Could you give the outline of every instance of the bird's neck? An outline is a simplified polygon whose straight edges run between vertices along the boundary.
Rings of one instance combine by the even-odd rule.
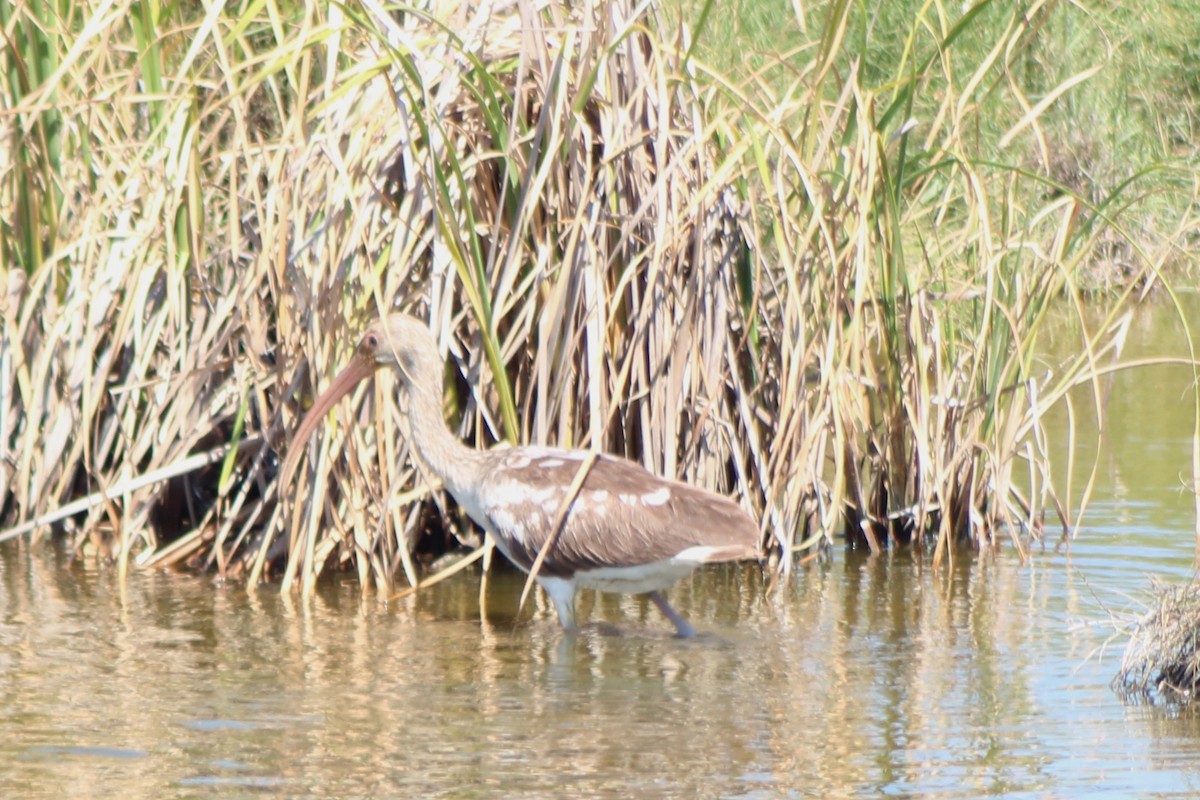
[[[410,386],[408,400],[409,404],[408,413],[411,441],[423,461],[443,482],[447,489],[457,500],[479,483],[485,460],[485,454],[462,443],[447,429],[441,405],[440,380],[420,386]]]

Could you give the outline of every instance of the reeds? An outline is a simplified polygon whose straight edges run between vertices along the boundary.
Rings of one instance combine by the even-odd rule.
[[[96,500],[65,526],[75,543],[145,567],[182,562],[254,583],[272,575],[307,591],[325,570],[346,567],[384,591],[420,580],[412,549],[432,530],[472,537],[464,520],[409,459],[384,374],[355,402],[355,414],[328,426],[296,485],[279,488],[274,475],[298,412],[345,359],[364,320],[391,308],[413,309],[430,320],[447,352],[447,417],[477,447],[508,441],[598,448],[738,497],[760,517],[781,572],[795,550],[829,541],[841,531],[873,550],[897,543],[1010,540],[1022,552],[1053,523],[1068,536],[1079,501],[1073,464],[1063,488],[1040,429],[1046,410],[1098,375],[1120,347],[1120,309],[1082,340],[1078,359],[1061,366],[1038,362],[1038,333],[1052,301],[1081,305],[1080,273],[1100,242],[1123,237],[1118,221],[1138,182],[1095,201],[1021,165],[1003,165],[966,136],[995,105],[1009,116],[1008,140],[1036,132],[1039,108],[1020,102],[1003,67],[1034,35],[1018,11],[977,63],[952,58],[973,13],[919,41],[889,87],[867,87],[843,58],[851,6],[834,2],[808,62],[787,81],[763,73],[739,83],[700,62],[685,31],[668,31],[647,6],[430,3],[426,8],[233,2],[192,9],[127,0],[89,9],[63,3],[49,24],[29,5],[10,8],[6,57],[1,204],[8,275],[0,405],[0,497],[11,526],[89,495]],[[1173,251],[1169,240],[1158,249],[1132,248],[1145,278]],[[49,77],[26,64],[48,46],[54,57]]]

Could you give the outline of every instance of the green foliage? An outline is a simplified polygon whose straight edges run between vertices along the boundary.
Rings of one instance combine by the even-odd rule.
[[[57,94],[49,84],[58,66],[59,43],[56,34],[61,13],[70,10],[70,3],[64,2],[39,4],[27,14],[20,14],[7,2],[0,5],[0,23],[6,32],[3,54],[6,99],[9,108],[25,110],[16,116],[10,137],[15,158],[5,192],[13,198],[10,211],[0,223],[0,256],[6,264],[16,264],[29,275],[41,267],[49,251],[55,250],[58,218],[62,200],[61,166],[63,143],[62,117],[56,106]]]

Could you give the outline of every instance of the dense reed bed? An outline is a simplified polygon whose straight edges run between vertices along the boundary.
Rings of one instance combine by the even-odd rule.
[[[541,3],[309,4],[273,0],[166,5],[150,0],[5,5],[0,225],[7,286],[0,379],[0,495],[6,537],[61,531],[78,547],[114,557],[121,569],[186,564],[254,584],[269,577],[308,591],[323,572],[345,567],[386,592],[422,579],[414,553],[478,536],[409,455],[386,374],[344,407],[310,451],[294,486],[274,480],[299,413],[347,357],[365,320],[394,308],[429,318],[447,354],[446,419],[478,447],[521,441],[603,449],[739,498],[761,519],[776,569],[786,574],[796,553],[840,537],[871,549],[932,543],[941,559],[952,541],[1009,542],[1023,554],[1043,536],[1071,536],[1089,496],[1091,464],[1053,463],[1041,428],[1048,409],[1064,403],[1071,414],[1099,414],[1102,374],[1117,367],[1127,305],[1153,285],[1196,233],[1196,217],[1184,212],[1153,235],[1123,228],[1127,214],[1165,187],[1194,195],[1196,171],[1156,164],[1104,191],[1056,181],[1054,151],[1040,120],[1105,65],[1103,59],[1032,89],[1015,69],[1062,6],[1038,3],[921,11],[889,76],[863,79],[856,5],[832,1],[806,22],[797,48],[746,74],[715,67],[696,44],[720,9],[702,4],[686,27],[667,23],[654,5]],[[1053,313],[1079,315],[1078,355],[1059,365],[1039,360],[1039,332]],[[1118,251],[1129,267],[1100,324],[1083,314],[1096,266]]]

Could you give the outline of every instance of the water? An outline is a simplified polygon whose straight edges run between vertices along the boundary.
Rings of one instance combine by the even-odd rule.
[[[467,574],[388,607],[347,580],[330,583],[311,602],[175,574],[134,574],[122,588],[111,569],[71,560],[50,546],[15,543],[0,549],[0,789],[6,797],[113,796],[747,797],[933,797],[956,798],[1194,797],[1200,794],[1200,715],[1123,705],[1109,688],[1124,644],[1112,616],[1137,612],[1152,577],[1177,583],[1192,577],[1195,537],[1191,495],[1179,489],[1189,474],[1191,425],[1184,372],[1165,368],[1118,378],[1111,388],[1109,438],[1099,452],[1083,441],[1075,453],[1086,469],[1099,457],[1098,484],[1084,527],[1067,549],[1051,539],[1023,565],[1008,546],[985,554],[958,552],[952,566],[933,571],[927,558],[906,551],[873,559],[835,547],[829,560],[802,566],[790,583],[770,593],[753,567],[706,570],[670,591],[671,600],[703,633],[696,641],[678,641],[653,606],[635,597],[581,596],[581,618],[609,625],[565,637],[547,604],[514,620],[520,577],[494,574],[481,611],[478,574]],[[1130,356],[1171,334],[1152,320],[1131,330]]]
[[[268,591],[253,595],[179,575],[135,575],[122,595],[110,571],[85,569],[47,555],[6,552],[1,564],[5,605],[0,631],[0,766],[6,796],[199,796],[258,793],[310,796],[856,797],[885,795],[935,797],[1193,796],[1200,791],[1200,730],[1196,717],[1122,705],[1107,687],[1119,653],[1093,654],[1114,632],[1106,610],[1130,606],[1122,594],[1145,588],[1138,568],[1122,580],[1100,543],[1076,547],[1070,557],[1045,554],[1023,567],[1006,554],[960,557],[952,568],[936,572],[910,554],[873,559],[841,552],[829,563],[806,568],[786,589],[767,595],[753,570],[725,568],[707,572],[672,593],[703,634],[697,641],[674,640],[653,607],[632,598],[604,598],[584,613],[617,626],[623,635],[593,628],[574,638],[562,635],[549,608],[515,625],[511,600],[521,588],[517,576],[503,576],[489,589],[489,621],[480,623],[475,582],[465,577],[391,610],[361,597],[351,581],[333,585],[307,606]],[[1165,556],[1171,577],[1187,578],[1191,562]]]

